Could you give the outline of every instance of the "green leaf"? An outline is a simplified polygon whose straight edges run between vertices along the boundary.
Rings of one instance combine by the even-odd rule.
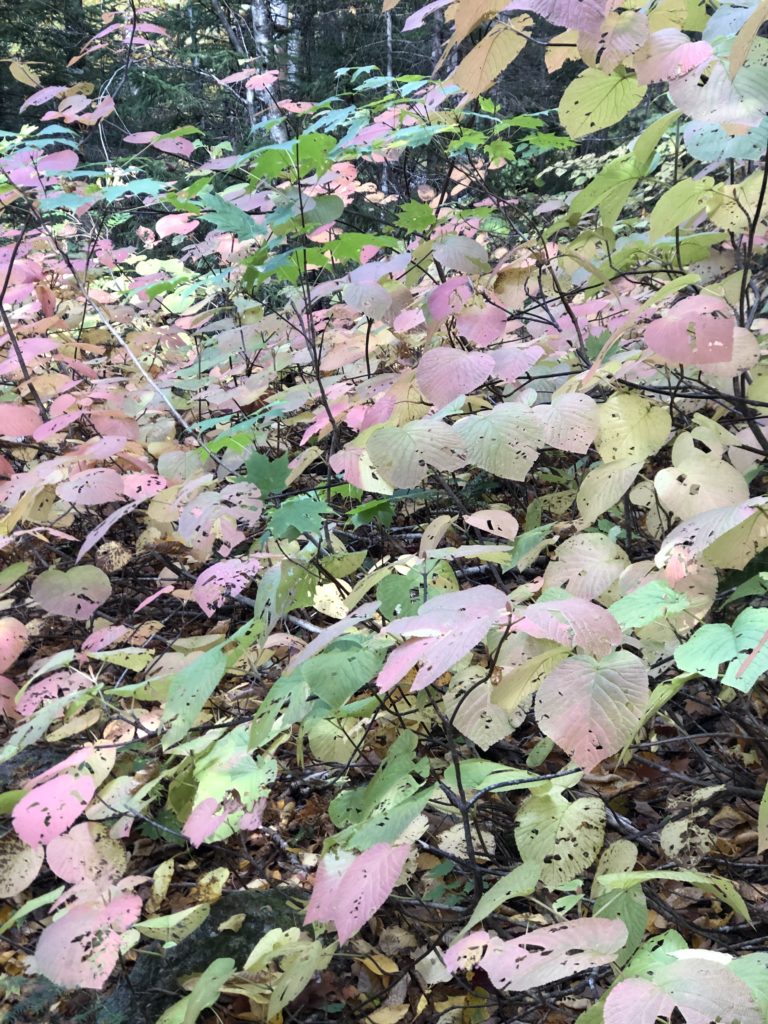
[[[241,239],[248,239],[256,237],[260,232],[256,223],[251,217],[234,204],[226,200],[216,193],[207,193],[200,197],[206,204],[209,209],[200,211],[200,216],[214,224],[215,227],[224,232],[231,232]]]
[[[534,862],[526,862],[519,865],[512,871],[497,881],[480,899],[470,919],[459,933],[459,937],[469,931],[503,904],[520,897],[530,895],[535,889],[539,876],[539,865]]]
[[[587,68],[565,90],[559,106],[560,120],[569,136],[575,140],[591,133],[614,125],[639,104],[647,90],[633,77],[623,75],[619,72],[607,74],[595,68]]]
[[[397,226],[403,229],[409,234],[417,233],[424,234],[436,223],[436,217],[429,205],[415,200],[411,200],[403,205],[398,212],[396,222]]]
[[[285,501],[273,512],[270,518],[270,527],[275,536],[282,538],[294,539],[302,533],[317,534],[322,528],[324,515],[329,514],[333,511],[324,500],[308,495],[303,495]]]
[[[192,906],[171,914],[145,920],[135,925],[136,929],[144,936],[166,943],[177,943],[181,941],[203,924],[210,914],[210,904],[206,903]]]
[[[246,477],[247,481],[256,485],[264,496],[281,493],[285,488],[290,471],[289,464],[289,457],[287,453],[271,461],[267,456],[260,452],[256,451],[249,456],[246,462]]]
[[[21,578],[25,575],[31,566],[32,562],[22,561],[13,563],[0,571],[0,593],[3,593],[15,584]]]
[[[656,203],[650,217],[649,240],[654,242],[666,235],[671,235],[676,228],[704,212],[715,180],[709,176],[702,179],[684,178],[663,193]]]
[[[685,611],[689,604],[687,596],[675,590],[664,581],[654,580],[630,592],[610,606],[611,613],[624,631],[644,626],[659,620]]]
[[[605,806],[600,798],[580,798],[570,803],[560,792],[547,794],[533,794],[526,799],[518,812],[515,838],[519,852],[524,861],[533,861],[540,865],[540,880],[550,889],[576,878],[594,862],[603,844],[605,825]]]
[[[201,655],[170,676],[168,698],[163,715],[163,722],[169,727],[161,740],[163,749],[167,749],[183,739],[195,723],[205,704],[224,675],[227,667],[227,659],[218,646]]]
[[[725,878],[692,870],[675,871],[670,870],[648,871],[634,871],[600,874],[596,879],[604,891],[627,890],[644,883],[660,880],[672,881],[693,886],[723,901],[748,922],[751,920],[746,904],[732,882]]]

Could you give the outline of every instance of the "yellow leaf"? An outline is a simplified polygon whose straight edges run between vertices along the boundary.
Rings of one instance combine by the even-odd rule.
[[[569,61],[579,60],[579,53],[577,45],[579,34],[576,30],[566,30],[553,37],[545,50],[545,63],[548,71],[551,75]]]
[[[399,1004],[392,1006],[382,1007],[376,1010],[365,1019],[370,1024],[397,1024],[407,1016],[410,1012],[410,1006],[407,1004]]]
[[[599,407],[599,428],[595,446],[602,460],[607,463],[626,459],[641,462],[658,451],[666,441],[671,429],[671,418],[667,409],[634,394],[615,394]]]
[[[615,124],[639,104],[647,89],[635,79],[618,73],[608,74],[593,68],[587,68],[565,90],[559,106],[559,116],[564,128],[573,140]]]
[[[455,84],[470,98],[475,98],[488,90],[504,70],[522,51],[527,41],[524,31],[531,27],[532,21],[526,14],[508,22],[496,26],[478,43],[462,61],[447,81]]]
[[[40,88],[41,84],[39,77],[29,65],[18,61],[12,60],[9,64],[9,70],[11,75],[18,81],[24,85],[35,88]]]
[[[389,974],[396,974],[399,970],[398,965],[390,958],[383,954],[377,954],[372,956],[366,957],[360,960],[361,964],[372,973],[381,976]]]

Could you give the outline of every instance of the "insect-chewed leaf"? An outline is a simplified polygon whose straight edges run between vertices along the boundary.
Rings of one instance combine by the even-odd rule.
[[[32,846],[47,843],[67,830],[83,812],[95,793],[94,781],[90,775],[81,775],[77,777],[65,772],[36,786],[24,795],[14,807],[12,817],[14,829],[22,840]]]
[[[42,845],[30,845],[11,833],[0,838],[0,898],[7,899],[21,893],[35,880],[44,861],[44,853]]]
[[[583,656],[574,656],[560,663],[541,683],[536,698],[536,717],[541,731],[571,755],[576,764],[589,771],[607,757],[619,751],[631,738],[640,723],[649,692],[647,668],[640,659],[628,652],[618,651],[598,660]]]
[[[627,458],[614,462],[606,462],[593,467],[582,480],[576,499],[578,509],[586,526],[592,524],[605,512],[617,503],[630,487],[644,464]]]
[[[655,559],[657,565],[661,568],[676,563],[683,565],[702,553],[706,561],[718,568],[743,568],[752,557],[768,546],[768,519],[764,507],[768,502],[767,497],[756,497],[736,505],[704,512],[677,526],[663,541]]]
[[[413,638],[415,657],[407,657],[408,645],[393,651],[377,679],[378,689],[387,690],[393,687],[419,659],[422,663],[411,688],[416,691],[431,684],[483,639],[491,628],[502,616],[507,606],[506,595],[493,587],[485,585],[458,592],[440,595],[427,601],[416,616],[394,620],[383,631]],[[395,665],[399,671],[392,671]]]
[[[640,85],[635,78],[618,73],[608,74],[595,68],[587,68],[566,89],[560,102],[559,111],[561,123],[572,139],[578,139],[590,133],[615,124],[640,103],[646,91],[645,86]]]
[[[124,872],[128,862],[128,855],[123,845],[109,835],[109,827],[95,822],[82,822],[75,825],[67,832],[52,839],[46,848],[46,859],[51,870],[61,879],[72,884],[87,881],[98,889],[118,880]]]
[[[615,582],[629,563],[628,555],[614,542],[603,533],[582,533],[563,541],[556,549],[555,556],[547,565],[544,575],[544,587],[562,587],[575,596],[590,601],[598,597]]]
[[[479,964],[496,988],[506,991],[525,991],[612,962],[627,938],[627,930],[622,921],[608,919],[583,918],[536,929],[516,939],[505,941],[495,938],[489,939],[486,950]],[[446,965],[453,965],[452,947],[446,953]],[[459,941],[466,945],[471,935]]]
[[[245,559],[229,559],[219,562],[203,571],[194,584],[192,593],[196,602],[209,618],[230,596],[237,596],[246,588],[256,575],[261,564],[260,556],[252,556]]]
[[[543,443],[543,429],[535,413],[525,406],[506,403],[495,406],[492,410],[466,417],[454,426],[466,445],[469,462],[480,468],[508,480],[523,481],[538,456],[538,449]]]
[[[561,600],[545,600],[529,606],[513,619],[511,628],[535,638],[552,640],[567,647],[579,647],[597,657],[606,655],[621,643],[621,630],[611,613],[600,606],[580,598],[568,597]]]
[[[48,613],[66,616],[81,621],[90,618],[98,608],[108,600],[112,591],[109,579],[103,571],[94,566],[87,565],[75,567],[64,572],[54,568],[48,569],[34,580],[30,593],[31,598]]]
[[[666,408],[634,394],[617,394],[610,397],[598,410],[599,429],[595,442],[597,450],[604,462],[609,463],[625,460],[641,462],[657,452],[666,441],[672,426],[670,414]]]
[[[141,910],[141,898],[136,895],[123,893],[105,905],[101,903],[78,904],[48,925],[38,940],[34,956],[34,966],[52,982],[65,988],[102,989],[117,963],[122,933],[138,920]]]
[[[417,369],[416,379],[423,396],[436,407],[441,408],[460,395],[466,395],[482,384],[494,370],[494,359],[486,353],[468,352],[448,347],[442,347],[430,350],[423,355]]]
[[[344,943],[368,921],[384,903],[394,887],[411,850],[409,845],[391,846],[385,843],[378,843],[356,857],[344,852],[324,856],[318,870],[312,895],[305,917],[305,923],[331,922],[336,926],[340,942]]]
[[[597,435],[599,424],[599,406],[590,396],[576,393],[555,396],[550,405],[536,407],[536,412],[543,421],[543,439],[546,444],[558,450],[581,454],[586,454]]]
[[[501,509],[485,509],[464,516],[465,523],[470,526],[489,533],[496,537],[510,541],[514,540],[519,531],[519,522],[511,513]]]
[[[451,426],[439,420],[422,420],[408,423],[401,427],[384,427],[371,435],[367,445],[367,449],[374,467],[385,481],[395,487],[408,488],[417,486],[427,475],[430,467],[447,471],[459,469],[466,464],[466,450],[462,439]]]
[[[743,474],[722,459],[701,453],[696,453],[675,461],[674,466],[661,469],[654,478],[654,485],[659,501],[663,508],[684,520],[707,511],[734,505],[749,498],[749,488]]]
[[[701,955],[677,960],[659,966],[654,965],[653,980],[646,978],[628,978],[620,982],[609,993],[604,1006],[604,1024],[625,1024],[629,1019],[635,1024],[655,1024],[658,1017],[671,1017],[676,1009],[688,1022],[702,1022],[717,1021],[723,1024],[762,1024],[765,1018],[749,986],[727,965]]]
[[[581,798],[569,803],[560,792],[543,795],[533,794],[525,800],[518,814],[515,835],[518,850],[525,861],[532,861],[541,865],[541,881],[551,888],[572,880],[593,863],[602,847],[605,829],[605,808],[602,800],[595,798]]]
[[[97,467],[73,474],[66,480],[61,482],[56,489],[58,497],[77,506],[89,507],[122,500],[124,495],[123,480],[122,475],[115,470],[107,467]]]
[[[735,322],[730,308],[722,299],[701,295],[683,299],[648,326],[645,332],[645,342],[649,349],[672,363],[693,366],[704,366],[729,360],[733,349]]]

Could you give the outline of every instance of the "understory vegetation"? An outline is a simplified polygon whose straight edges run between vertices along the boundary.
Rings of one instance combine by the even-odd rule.
[[[42,33],[6,45],[3,94],[19,93],[21,110],[0,134],[0,829],[0,984],[6,1021],[172,1024],[223,1022],[417,1024],[764,1024],[768,1019],[768,698],[768,274],[768,6],[765,1],[441,0],[338,8],[350,39],[376,24],[386,56],[319,73],[323,96],[308,84],[329,34],[289,42],[311,5],[164,2],[151,7],[72,5],[66,11],[60,62],[47,67]],[[401,68],[397,40],[424,39],[437,48],[432,73]],[[560,97],[556,109],[539,110],[538,77]]]

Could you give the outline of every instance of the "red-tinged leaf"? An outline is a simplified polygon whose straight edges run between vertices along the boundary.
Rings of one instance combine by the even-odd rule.
[[[729,360],[733,351],[735,322],[729,306],[721,299],[703,295],[698,295],[683,299],[646,327],[645,342],[648,348],[669,362],[691,366],[705,366]]]
[[[479,930],[470,933],[457,940],[446,950],[443,958],[446,969],[452,973],[462,972],[472,970],[480,963],[491,940],[491,936],[483,930]]]
[[[95,566],[77,566],[65,572],[52,568],[47,570],[37,577],[33,583],[30,592],[31,599],[49,613],[66,616],[81,621],[88,620],[97,609],[109,599],[112,589],[108,578],[104,572]]]
[[[417,369],[416,380],[421,391],[426,399],[438,408],[442,408],[460,395],[466,395],[481,385],[494,372],[494,360],[490,355],[482,353],[474,353],[448,347],[442,347],[430,350],[423,355]]]
[[[258,555],[245,559],[230,559],[219,562],[203,571],[194,584],[192,592],[194,599],[209,618],[229,597],[239,595],[248,586],[258,573],[262,560]]]
[[[472,289],[467,276],[457,276],[448,280],[434,288],[429,294],[427,301],[427,307],[431,319],[438,323],[443,321],[453,314],[459,313],[472,296]]]
[[[305,919],[306,924],[318,921],[331,922],[336,926],[340,943],[345,943],[367,923],[385,902],[392,891],[411,851],[410,845],[391,846],[380,842],[357,856],[349,859],[349,854],[342,853],[339,858],[332,855],[324,857],[318,872]]]
[[[4,717],[10,720],[18,720],[21,716],[20,712],[16,705],[16,700],[19,690],[18,686],[10,679],[4,675],[0,675],[0,720]]]
[[[569,754],[577,765],[589,771],[606,758],[618,752],[630,740],[641,723],[649,695],[648,674],[645,664],[633,654],[625,651],[617,651],[599,660],[584,656],[574,656],[560,663],[540,684],[536,697],[536,719],[542,732]]]
[[[38,90],[26,99],[19,109],[23,113],[28,107],[42,105],[59,96],[65,93],[68,87],[65,85],[58,86],[48,86]]]
[[[519,522],[510,512],[498,509],[485,509],[462,517],[467,525],[491,534],[496,537],[512,542],[519,532]]]
[[[35,949],[34,962],[36,969],[51,981],[64,988],[102,989],[117,964],[120,945],[120,936],[140,918],[142,904],[140,897],[134,894],[122,894],[108,904],[88,903],[77,905],[59,917],[42,932]]]
[[[505,594],[493,587],[484,585],[463,591],[440,595],[429,600],[422,606],[417,615],[393,621],[383,631],[423,641],[418,652],[422,664],[411,686],[412,691],[421,690],[432,683],[483,640],[491,627],[501,620],[507,610],[507,599]],[[391,666],[396,663],[398,670],[410,659],[396,650],[391,653],[377,679],[379,690],[389,689],[397,680]]]
[[[73,884],[88,882],[97,890],[105,889],[109,884],[121,878],[127,866],[128,856],[125,847],[110,836],[108,826],[95,822],[83,822],[73,826],[69,831],[52,839],[46,847],[46,860],[52,872],[66,882]]]
[[[73,150],[67,149],[48,154],[42,157],[36,162],[36,166],[39,171],[49,175],[74,170],[79,164],[79,155]]]
[[[636,57],[637,78],[640,83],[645,85],[662,82],[670,82],[710,62],[714,55],[711,44],[702,40],[694,42],[683,32],[675,28],[666,28],[651,34],[646,43]]]
[[[436,11],[447,7],[453,0],[432,0],[409,16],[406,20],[403,26],[403,31],[411,31],[420,27],[424,24],[425,18]]]
[[[34,682],[28,686],[17,700],[17,709],[20,714],[25,717],[33,714],[49,700],[59,697],[88,685],[89,681],[86,675],[68,670],[60,670]]]
[[[655,1024],[658,1017],[671,1018],[676,1008],[687,1024],[709,1024],[714,1020],[726,1024],[764,1024],[765,1017],[757,1005],[754,992],[727,966],[703,955],[706,951],[690,950],[694,957],[681,959],[661,966],[654,971],[653,981],[643,978],[627,978],[615,986],[609,993],[604,1006],[604,1024],[625,1024],[629,1019],[634,1024]]]
[[[42,424],[42,420],[37,410],[31,406],[2,402],[0,406],[0,436],[11,439],[16,439],[31,436]]]
[[[466,306],[456,317],[456,329],[460,335],[480,348],[484,348],[500,340],[504,336],[508,319],[508,315],[505,309],[485,302],[482,306],[473,305]]]
[[[596,657],[603,657],[620,645],[622,638],[621,629],[612,615],[604,608],[579,598],[541,601],[522,610],[519,617],[513,616],[512,630],[525,633],[532,637],[551,640],[568,647],[579,647]]]
[[[494,986],[501,991],[526,991],[612,962],[627,939],[627,927],[622,921],[605,918],[583,918],[536,929],[516,939],[506,941],[496,938],[491,938],[480,964]]]
[[[153,497],[168,487],[168,481],[162,476],[152,473],[129,473],[122,477],[124,496],[133,501],[143,501]]]
[[[12,813],[13,826],[18,836],[32,847],[40,843],[45,844],[68,829],[83,812],[95,794],[94,780],[88,775],[75,776],[65,773],[46,781],[26,793],[15,806]]]
[[[599,31],[606,13],[606,0],[513,0],[505,10],[509,11],[516,10],[532,11],[556,25],[593,34]]]
[[[196,848],[210,839],[227,819],[230,813],[229,809],[223,809],[217,798],[209,797],[193,808],[182,829],[182,833],[190,842]]]
[[[92,632],[89,636],[83,643],[81,647],[81,652],[89,652],[96,653],[107,649],[121,640],[129,633],[128,627],[121,625],[113,625]]]
[[[155,131],[144,131],[146,132],[132,133],[123,137],[123,141],[129,144],[144,145],[151,143],[159,137],[159,133]]]
[[[509,383],[515,383],[537,363],[545,353],[543,348],[538,345],[528,345],[524,347],[515,342],[509,342],[502,345],[491,353],[495,363],[494,375]]]
[[[246,88],[259,92],[267,89],[277,81],[279,77],[279,70],[269,70],[264,72],[255,74],[246,80]]]
[[[85,470],[74,474],[57,486],[56,493],[63,500],[77,506],[89,507],[113,502],[123,499],[123,482],[121,474],[115,470],[107,467],[102,467]]]
[[[200,221],[191,217],[186,213],[180,213],[178,214],[170,214],[161,218],[156,222],[155,229],[158,237],[165,238],[174,235],[183,235],[191,232],[200,225]]]
[[[36,878],[44,861],[44,851],[41,845],[30,846],[11,833],[10,833],[0,838],[0,898],[9,899],[22,893]]]
[[[26,627],[14,617],[5,616],[0,619],[0,674],[12,666],[27,646],[28,636]]]

